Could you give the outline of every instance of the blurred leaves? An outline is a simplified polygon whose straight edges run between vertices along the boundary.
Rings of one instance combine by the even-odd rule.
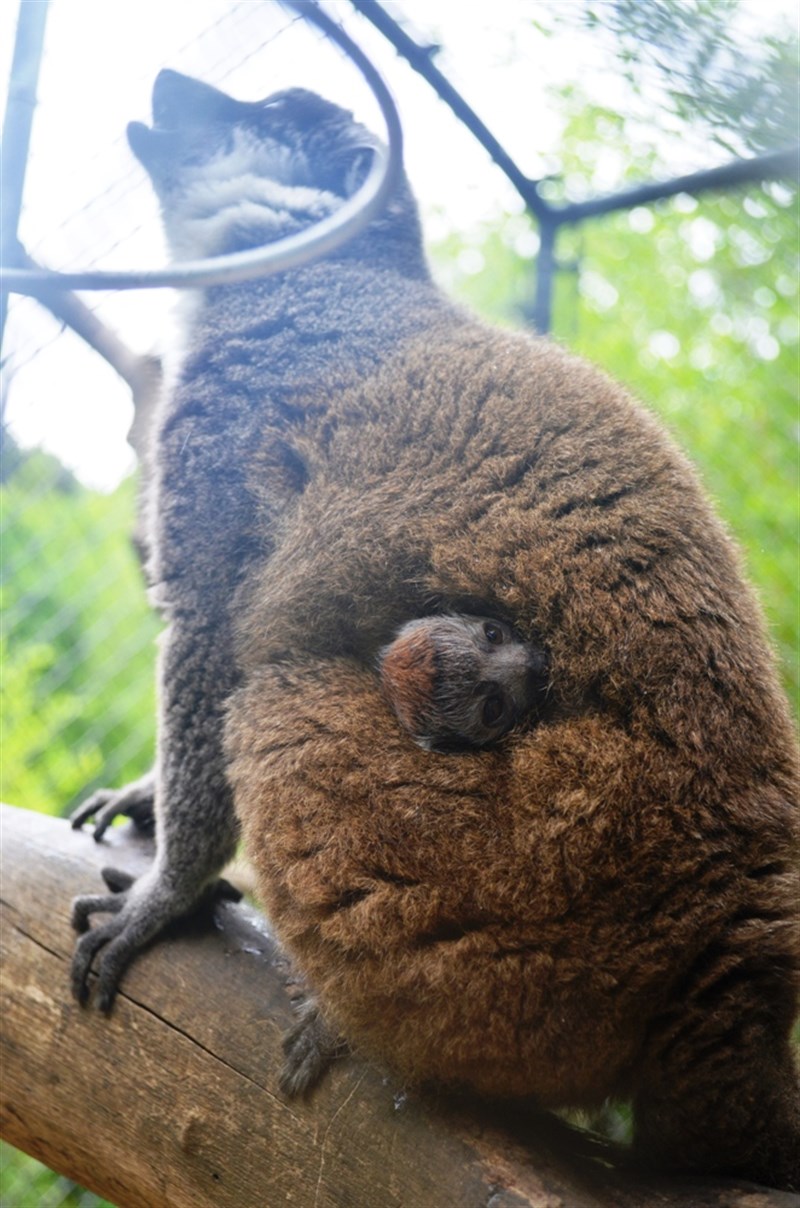
[[[704,122],[716,139],[730,150],[740,153],[746,148],[759,153],[798,141],[798,30],[787,22],[782,37],[751,28],[756,13],[732,0],[660,0],[656,3],[643,3],[639,0],[582,0],[583,20],[590,29],[611,34],[620,66],[634,90],[642,92],[648,79],[658,79],[675,115],[686,124]]]
[[[107,1201],[81,1188],[71,1180],[56,1174],[38,1162],[13,1148],[4,1142],[0,1142],[0,1208],[113,1208]]]
[[[129,479],[110,497],[84,489],[55,459],[42,453],[21,454],[9,441],[5,452],[2,483],[3,629],[0,639],[2,654],[2,799],[53,813],[65,812],[96,785],[125,782],[144,772],[152,758],[154,718],[154,639],[158,625],[146,602],[142,576],[129,538],[134,508],[133,483]]]

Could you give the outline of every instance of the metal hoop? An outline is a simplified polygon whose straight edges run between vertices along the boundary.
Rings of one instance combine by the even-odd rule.
[[[321,9],[317,0],[280,0],[283,4],[317,27],[339,46],[361,73],[380,107],[387,129],[387,151],[378,150],[367,178],[355,194],[334,213],[306,230],[257,249],[186,262],[178,266],[156,270],[63,272],[12,268],[0,270],[0,282],[4,289],[22,294],[37,294],[48,288],[90,290],[126,290],[160,288],[193,288],[244,281],[298,267],[331,252],[363,229],[380,210],[397,181],[402,166],[402,131],[396,106],[380,74],[350,36]]]

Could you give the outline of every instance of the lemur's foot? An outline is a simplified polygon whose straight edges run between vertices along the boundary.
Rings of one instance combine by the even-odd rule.
[[[102,875],[111,894],[78,896],[73,902],[72,925],[82,934],[76,945],[71,971],[72,994],[84,1006],[90,998],[89,976],[94,966],[97,977],[95,1004],[101,1011],[110,1012],[123,973],[140,950],[170,923],[220,901],[238,901],[243,895],[233,886],[222,878],[208,885],[200,895],[191,897],[162,883],[153,869],[136,882],[127,872],[104,868]],[[113,917],[90,930],[89,921],[92,914],[107,914]]]
[[[146,834],[152,834],[155,826],[154,808],[155,786],[155,774],[151,772],[119,790],[101,789],[95,792],[70,815],[70,821],[73,829],[80,829],[89,818],[94,818],[94,838],[98,843],[115,817],[123,815],[131,818],[139,830]]]
[[[295,1097],[307,1093],[319,1082],[335,1059],[348,1053],[349,1049],[345,1041],[333,1033],[326,1024],[313,1001],[306,1001],[299,1009],[299,1019],[287,1034],[283,1043],[285,1062],[279,1078],[280,1089],[288,1096]]]

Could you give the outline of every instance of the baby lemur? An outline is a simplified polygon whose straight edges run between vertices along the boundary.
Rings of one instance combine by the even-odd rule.
[[[380,652],[380,672],[384,690],[399,719],[417,743],[425,749],[445,752],[491,744],[506,734],[531,711],[545,689],[546,655],[539,646],[521,641],[504,621],[463,615],[452,615],[417,619],[404,625],[393,642]]]
[[[339,1037],[407,1082],[467,1087],[488,1096],[534,1096],[542,1106],[593,1106],[611,1095],[633,1099],[636,1151],[650,1163],[800,1188],[800,1097],[788,1038],[797,1003],[799,951],[798,764],[794,737],[753,595],[741,579],[736,553],[687,464],[654,420],[604,375],[545,339],[489,329],[449,303],[428,278],[415,203],[403,179],[382,214],[346,246],[315,263],[259,282],[203,291],[189,321],[182,367],[156,418],[149,575],[168,624],[161,649],[158,763],[153,781],[89,802],[100,829],[129,807],[141,816],[154,792],[158,855],[150,872],[118,893],[77,899],[73,989],[85,1002],[95,967],[97,1004],[108,1009],[126,964],[171,920],[196,908],[242,835],[274,926],[316,997],[290,1044],[285,1086],[310,1086]],[[300,230],[337,209],[365,177],[376,141],[342,109],[300,89],[246,104],[170,71],[155,81],[152,128],[134,122],[129,143],[151,177],[176,259],[246,248]],[[428,642],[440,649],[447,615],[503,619],[520,640],[546,653],[547,691],[539,709],[496,744],[437,758],[410,742],[375,672],[379,653],[406,624],[424,617]],[[410,629],[387,667],[395,688],[415,629]],[[474,740],[494,724],[489,714],[453,724]],[[439,732],[441,715],[432,721],[410,720],[417,737]]]

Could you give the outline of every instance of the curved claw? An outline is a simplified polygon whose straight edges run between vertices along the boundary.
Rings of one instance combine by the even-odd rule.
[[[75,947],[71,970],[71,983],[73,996],[84,1006],[89,1000],[89,976],[98,953],[95,1001],[99,1010],[110,1012],[123,971],[144,944],[168,922],[173,913],[166,898],[158,892],[157,882],[152,886],[150,895],[143,893],[137,897],[131,891],[135,878],[120,870],[107,868],[102,870],[102,876],[111,893],[80,896],[73,901],[72,922],[77,931],[83,932]],[[89,928],[90,916],[97,913],[113,916],[93,928]]]
[[[122,974],[143,946],[169,922],[174,913],[165,901],[155,902],[144,897],[136,900],[123,891],[119,894],[76,899],[73,908],[73,918],[84,933],[76,944],[71,971],[72,993],[83,1006],[89,1000],[89,976],[97,955],[101,954],[96,964],[97,982],[94,1001],[100,1010],[107,1012],[111,1009]],[[114,917],[94,928],[86,930],[88,914],[95,912],[111,913]]]
[[[124,926],[124,921],[117,917],[98,927],[87,931],[78,942],[74,953],[71,971],[71,984],[73,996],[84,1006],[89,1000],[89,990],[88,979],[93,960],[97,952],[119,934]],[[110,987],[106,984],[104,1000],[107,1004],[101,1008],[109,1011],[116,989],[116,983]],[[98,1006],[102,1005],[98,996]]]
[[[279,1078],[279,1086],[282,1092],[291,1097],[306,1094],[320,1081],[334,1060],[348,1052],[348,1047],[345,1041],[331,1032],[313,1002],[307,1002],[301,1007],[298,1021],[285,1037],[282,1048],[286,1059]]]

